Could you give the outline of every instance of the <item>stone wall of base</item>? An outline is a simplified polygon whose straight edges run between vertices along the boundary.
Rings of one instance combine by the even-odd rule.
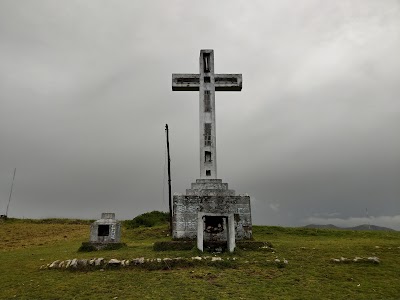
[[[197,236],[197,220],[198,212],[220,214],[228,214],[233,213],[235,221],[235,236],[236,240],[248,239],[252,239],[252,226],[250,200],[250,196],[206,196],[184,195],[173,195],[173,207],[174,211],[173,216],[173,239],[195,239]]]

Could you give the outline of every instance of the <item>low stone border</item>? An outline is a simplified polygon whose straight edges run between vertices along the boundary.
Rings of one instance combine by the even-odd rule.
[[[380,263],[380,259],[379,258],[374,256],[375,257],[355,257],[354,259],[342,257],[338,259],[336,258],[332,258],[331,261],[335,263],[356,263],[365,262],[369,263],[378,264]]]
[[[104,258],[80,259],[56,260],[51,263],[40,266],[41,270],[47,269],[92,270],[119,267],[132,267],[136,266],[151,270],[168,269],[175,267],[193,267],[197,265],[214,266],[224,268],[235,268],[239,265],[238,261],[239,259],[235,257],[231,258],[224,258],[216,256],[195,256],[197,257],[185,258],[180,257],[172,258],[165,258],[145,259],[144,257],[120,260],[113,258],[108,260]],[[267,259],[264,263],[274,265],[280,268],[288,264],[287,259],[279,260],[278,258],[272,261]],[[255,263],[259,264],[262,262],[256,261],[251,262],[249,261],[243,261],[243,263]]]

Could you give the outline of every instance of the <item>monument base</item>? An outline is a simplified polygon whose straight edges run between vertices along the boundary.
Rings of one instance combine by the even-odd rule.
[[[186,195],[179,195],[175,194],[173,197],[173,230],[172,234],[174,239],[196,239],[198,235],[199,225],[202,224],[201,228],[203,233],[203,238],[204,242],[225,242],[229,243],[229,227],[232,228],[227,217],[229,215],[233,215],[234,240],[252,239],[252,225],[251,216],[250,197],[246,195],[235,196],[235,191],[229,190],[227,183],[222,183],[222,179],[197,179],[196,183],[192,183],[192,187],[186,191]],[[199,215],[204,221],[199,221]]]

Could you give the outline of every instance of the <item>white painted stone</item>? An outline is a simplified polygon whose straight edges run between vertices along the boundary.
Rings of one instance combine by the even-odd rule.
[[[69,268],[72,260],[66,260],[65,268],[67,268],[65,269]]]
[[[369,262],[370,261],[376,263],[380,263],[380,261],[378,257],[374,256],[375,257],[369,257],[367,258]]]
[[[70,267],[75,268],[79,267],[78,266],[78,261],[75,257],[71,262],[70,265]]]
[[[60,260],[57,260],[53,262],[49,265],[49,268],[57,268],[60,262]]]
[[[213,262],[214,261],[220,261],[224,260],[220,257],[212,257],[211,261]]]
[[[99,266],[104,262],[104,258],[97,258],[95,261],[95,266]]]
[[[117,259],[110,259],[108,262],[109,265],[120,265],[121,263],[121,261]]]

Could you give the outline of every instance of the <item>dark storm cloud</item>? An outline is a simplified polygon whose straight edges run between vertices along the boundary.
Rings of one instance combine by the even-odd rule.
[[[198,176],[198,95],[193,92],[171,92],[171,73],[197,73],[199,49],[210,48],[215,50],[215,68],[218,73],[243,73],[243,92],[217,93],[216,100],[219,177],[239,192],[251,194],[254,224],[302,225],[308,222],[329,222],[343,225],[364,222],[367,208],[374,223],[399,229],[400,140],[397,135],[400,124],[399,84],[400,8],[398,1],[353,1],[330,3],[325,1],[229,2],[148,1],[144,2],[118,1],[69,1],[61,4],[53,1],[1,1],[0,8],[0,135],[2,148],[0,156],[0,210],[5,211],[14,166],[18,171],[9,215],[20,217],[74,217],[95,218],[105,211],[114,211],[122,220],[153,209],[167,210],[165,166],[164,124],[170,124],[174,192],[183,192]]]

